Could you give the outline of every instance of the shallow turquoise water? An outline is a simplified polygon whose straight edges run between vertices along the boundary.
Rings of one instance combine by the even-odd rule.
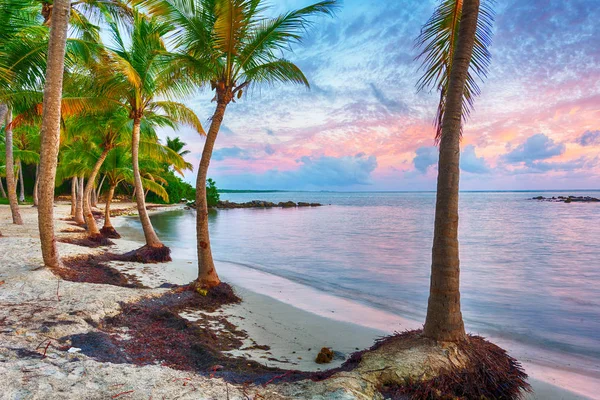
[[[461,193],[461,214],[460,227],[462,311],[469,331],[508,339],[545,349],[589,357],[600,361],[600,204],[551,203],[526,200],[534,196],[566,195],[558,192],[511,192],[477,193]],[[365,193],[287,192],[283,193],[223,194],[221,198],[236,201],[263,200],[320,202],[328,205],[316,208],[223,210],[210,214],[210,227],[214,257],[219,260],[234,262],[258,269],[346,298],[402,316],[422,321],[425,315],[428,293],[435,197],[435,193]],[[195,213],[181,210],[154,215],[152,219],[159,234],[179,258],[195,259]],[[572,193],[568,194],[600,196],[600,192]],[[136,219],[129,219],[130,229],[138,229]]]

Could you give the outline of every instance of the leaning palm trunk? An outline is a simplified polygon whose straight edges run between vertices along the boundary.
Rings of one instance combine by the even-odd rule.
[[[92,187],[92,189],[90,193],[90,199],[91,207],[97,208],[97,197],[95,187]]]
[[[7,196],[6,192],[5,191],[3,182],[1,178],[0,179],[0,196],[1,194],[2,198],[6,198]]]
[[[460,306],[459,276],[460,272],[458,235],[459,165],[463,95],[473,50],[479,10],[479,0],[464,0],[457,46],[453,59],[449,79],[445,113],[442,122],[437,189],[437,194],[431,274],[430,293],[424,331],[424,335],[439,341],[456,341],[465,340],[466,336]]]
[[[206,195],[206,184],[207,174],[214,146],[225,112],[228,103],[224,101],[219,101],[217,105],[205,143],[199,166],[196,187],[196,219],[197,241],[198,263],[198,277],[195,285],[202,288],[208,288],[213,287],[219,284],[220,280],[216,271],[212,254],[210,243],[208,220],[208,207]]]
[[[116,185],[111,185],[107,194],[105,210],[105,216],[104,225],[101,232],[104,237],[111,238],[119,238],[121,237],[118,233],[114,228],[111,222],[111,205],[115,190]]]
[[[17,160],[17,162],[19,173],[19,184],[20,182],[19,188],[20,186],[19,202],[23,203],[25,200],[24,177],[23,179],[23,168],[22,164],[20,160]]]
[[[44,91],[43,110],[41,132],[40,171],[38,219],[42,252],[44,263],[47,267],[55,268],[60,266],[60,259],[56,244],[54,229],[54,194],[56,173],[60,136],[61,101],[63,80],[65,51],[70,7],[70,0],[53,0],[53,11],[48,48],[48,58]]]
[[[40,166],[36,165],[36,174],[32,197],[33,195],[33,206],[37,208],[39,201],[39,197],[38,193],[39,189],[39,167]]]
[[[12,111],[9,107],[5,119],[6,123],[5,127],[6,155],[6,171],[7,189],[12,218],[14,224],[22,225],[23,223],[20,213],[16,191],[16,183],[14,166],[13,149],[12,117]]]
[[[71,216],[74,217],[76,212],[77,192],[78,182],[78,178],[76,177],[72,177],[71,184]]]
[[[89,177],[83,193],[83,209],[85,221],[86,222],[88,235],[93,238],[101,237],[101,233],[97,225],[91,209],[91,198],[94,191],[94,185],[95,179],[103,163],[107,156],[110,149],[105,148],[95,164]]]
[[[106,178],[106,173],[102,178],[102,179],[98,185],[96,190],[95,192],[96,200],[99,201],[103,184]]]
[[[75,216],[74,221],[79,225],[85,224],[85,221],[83,209],[83,197],[85,180],[83,175],[78,178],[78,189],[76,195]]]
[[[138,213],[145,237],[147,250],[149,258],[148,261],[170,261],[170,252],[167,247],[162,244],[155,232],[147,212],[143,193],[144,193],[139,166],[139,150],[141,121],[140,118],[135,118],[134,121],[132,136],[132,155],[134,179],[135,192],[142,195],[137,195],[136,198]]]

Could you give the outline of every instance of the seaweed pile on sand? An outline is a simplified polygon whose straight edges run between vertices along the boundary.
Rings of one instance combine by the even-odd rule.
[[[86,255],[62,258],[62,266],[52,269],[52,272],[67,281],[106,284],[117,286],[133,288],[145,288],[135,277],[124,274],[118,270],[106,264],[111,261],[122,261],[122,256],[110,253]]]
[[[97,331],[61,338],[70,341],[71,346],[81,349],[82,353],[102,362],[127,363],[138,365],[152,365],[157,364],[176,369],[195,372],[202,375],[213,377],[221,377],[232,383],[249,383],[262,384],[271,383],[279,379],[302,379],[308,377],[307,373],[288,371],[265,366],[259,363],[239,357],[233,357],[224,353],[230,350],[239,349],[246,334],[240,331],[224,317],[210,314],[224,305],[238,303],[240,300],[229,285],[223,283],[202,295],[187,286],[178,287],[158,297],[147,297],[135,302],[121,304],[121,313],[115,316],[106,318],[97,325]],[[193,321],[184,318],[179,314],[186,311],[203,311],[196,314],[199,318]]]

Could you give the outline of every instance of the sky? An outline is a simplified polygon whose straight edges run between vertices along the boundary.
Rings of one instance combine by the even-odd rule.
[[[416,85],[420,72],[414,40],[438,3],[433,0],[345,0],[334,18],[321,17],[302,43],[285,56],[301,67],[311,84],[311,90],[298,86],[253,87],[242,99],[229,105],[215,148],[209,171],[219,188],[238,189],[326,190],[346,191],[435,190],[438,152],[435,146],[433,121],[436,109],[437,92],[417,92]],[[461,156],[461,190],[600,189],[600,23],[598,0],[512,0],[497,0],[491,67],[471,115],[464,128]],[[180,136],[192,153],[186,158],[197,167],[205,140],[190,129],[182,128],[176,132],[162,131],[161,136]],[[198,114],[207,129],[214,109],[213,94],[207,90],[186,101]],[[272,0],[273,12],[277,13],[311,4],[304,0]],[[186,181],[195,182],[196,171],[186,173]]]

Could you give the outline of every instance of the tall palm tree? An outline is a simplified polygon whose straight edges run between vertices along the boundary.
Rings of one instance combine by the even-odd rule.
[[[468,114],[479,91],[475,78],[485,76],[490,60],[491,29],[493,21],[493,12],[487,2],[480,7],[480,0],[443,0],[423,29],[417,41],[424,49],[421,55],[425,72],[419,83],[419,88],[431,87],[440,90],[440,99],[436,121],[436,139],[439,143],[439,155],[437,193],[430,289],[424,335],[439,341],[460,341],[466,339],[460,304],[460,274],[458,230],[459,173],[460,142],[463,121]]]
[[[167,136],[166,142],[166,146],[171,149],[182,157],[186,156],[191,153],[188,149],[184,150],[187,143],[183,142],[179,137],[171,138]],[[183,170],[174,166],[174,170],[178,173],[183,176]]]
[[[60,260],[56,244],[54,229],[54,188],[60,137],[61,102],[63,81],[65,50],[69,22],[70,0],[53,0],[53,16],[50,31],[50,35],[44,92],[43,108],[41,132],[41,153],[39,173],[39,193],[38,220],[43,259],[46,266],[52,268],[60,267]]]
[[[139,0],[150,13],[161,17],[175,25],[177,34],[173,44],[184,53],[173,66],[202,84],[209,82],[216,94],[213,100],[217,103],[212,118],[199,165],[196,184],[198,275],[195,285],[204,289],[218,285],[220,281],[215,268],[211,250],[208,226],[208,207],[206,197],[206,178],[214,146],[228,105],[241,97],[249,85],[273,84],[278,82],[298,84],[309,87],[309,82],[299,67],[281,56],[293,43],[299,43],[306,30],[313,22],[312,18],[320,14],[331,15],[338,4],[335,0],[327,0],[271,18],[266,17],[267,3],[262,0]]]
[[[164,246],[154,231],[146,209],[143,184],[139,166],[140,132],[143,118],[149,115],[188,125],[197,130],[200,134],[204,134],[200,121],[193,111],[181,103],[168,100],[158,100],[158,98],[170,98],[175,95],[185,95],[191,93],[191,86],[187,84],[180,74],[173,74],[167,67],[169,61],[172,57],[165,47],[164,37],[171,33],[171,26],[154,18],[147,18],[136,11],[130,36],[126,41],[116,21],[110,21],[109,26],[112,37],[112,46],[107,46],[104,52],[103,62],[96,71],[108,97],[119,103],[127,112],[133,123],[132,132],[132,159],[137,207],[146,242],[142,252],[152,261],[170,260],[170,250]]]
[[[0,41],[2,45],[0,49],[0,124],[5,126],[5,153],[7,188],[13,223],[21,226],[23,222],[20,214],[16,192],[15,166],[13,150],[13,108],[10,101],[9,93],[40,75],[32,73],[44,64],[42,47],[39,43],[45,43],[44,36],[46,29],[37,30],[36,12],[27,4],[13,0],[5,0],[0,5]]]
[[[94,158],[94,163],[90,171],[83,193],[83,211],[89,237],[94,240],[101,238],[102,236],[92,213],[91,200],[92,191],[98,174],[110,150],[124,142],[124,130],[127,126],[128,121],[128,117],[123,110],[111,110],[105,114],[84,116],[83,118],[77,118],[78,123],[74,130],[80,135],[89,136],[92,140],[93,146],[97,153]]]
[[[161,197],[164,201],[168,201],[169,197],[165,189],[159,182],[164,181],[159,174],[164,173],[163,164],[172,165],[182,170],[185,161],[182,156],[173,151],[169,148],[158,143],[152,123],[142,123],[142,138],[140,150],[140,168],[143,184],[146,189]],[[112,225],[111,220],[110,209],[115,190],[120,183],[125,182],[129,184],[134,184],[130,143],[126,146],[118,146],[110,151],[102,168],[103,173],[107,180],[109,188],[106,199],[104,227],[100,230],[105,237],[116,238],[120,237]]]
[[[17,189],[17,180],[15,176],[14,164],[14,156],[13,152],[14,148],[13,141],[13,123],[12,115],[13,113],[12,108],[8,107],[5,116],[5,158],[7,187],[7,191],[13,224],[22,225],[23,221],[20,213],[16,189]]]

